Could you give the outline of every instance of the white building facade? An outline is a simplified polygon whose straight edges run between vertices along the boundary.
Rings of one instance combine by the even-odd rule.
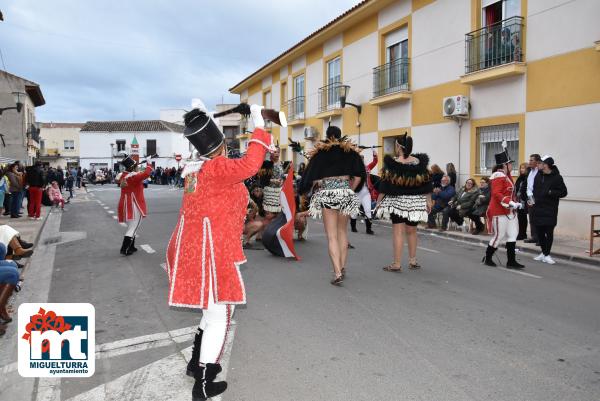
[[[131,154],[131,145],[135,138],[138,143],[140,159],[157,153],[158,157],[153,159],[151,164],[155,167],[178,167],[191,157],[190,143],[183,137],[183,126],[159,120],[144,120],[142,121],[120,121],[88,122],[80,129],[80,167],[90,170],[101,168],[115,168],[123,154]],[[181,155],[182,160],[178,162],[176,159],[177,155]]]
[[[562,1],[532,0],[366,0],[319,29],[230,89],[244,101],[280,107],[286,111],[290,125],[287,130],[274,127],[273,132],[282,145],[282,159],[298,162],[303,159],[286,148],[288,138],[301,142],[307,150],[322,137],[330,121],[360,145],[381,145],[380,153],[391,153],[394,136],[406,132],[414,138],[415,151],[428,153],[432,162],[444,168],[451,161],[459,171],[460,185],[469,177],[478,179],[491,173],[493,154],[500,152],[502,140],[507,140],[512,157],[520,163],[534,153],[553,155],[570,192],[560,205],[557,233],[581,238],[589,236],[590,215],[600,213],[600,170],[593,165],[600,149],[600,23],[600,2],[595,0]],[[468,96],[470,108],[467,116],[444,118],[443,99]],[[347,101],[363,107],[360,116],[354,107],[341,108],[338,88],[342,85],[350,86]],[[370,161],[372,152],[366,151],[365,160]],[[577,28],[565,33],[565,25]]]

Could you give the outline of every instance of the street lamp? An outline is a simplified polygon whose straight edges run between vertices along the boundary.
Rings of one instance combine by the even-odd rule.
[[[12,94],[14,98],[15,104],[15,106],[8,107],[4,108],[0,108],[0,115],[1,115],[3,111],[14,109],[19,113],[21,112],[24,102],[25,97],[25,93],[19,92],[13,92]]]
[[[111,161],[110,168],[111,170],[115,167],[113,165],[113,160],[114,148],[115,144],[114,143],[110,143],[111,153],[110,151]]]
[[[350,89],[350,85],[338,85],[337,88],[338,93],[341,105],[343,109],[347,104],[356,108],[358,112],[358,114],[361,114],[362,108],[362,106],[347,102],[347,97]]]

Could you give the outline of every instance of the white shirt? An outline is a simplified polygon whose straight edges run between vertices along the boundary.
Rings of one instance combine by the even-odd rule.
[[[533,191],[534,181],[539,169],[537,168],[533,168],[535,169],[531,169],[528,175],[527,180],[527,194],[528,198],[533,196]]]

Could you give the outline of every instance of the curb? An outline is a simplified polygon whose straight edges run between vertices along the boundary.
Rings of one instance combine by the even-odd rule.
[[[459,241],[483,245],[487,245],[490,239],[483,239],[483,237],[475,236],[464,236],[447,231],[441,232],[418,227],[418,233],[430,235],[434,234],[435,236],[448,238]],[[600,258],[597,258],[575,255],[562,252],[552,252],[552,255],[559,259],[597,267],[600,267]],[[539,249],[533,249],[524,247],[520,247],[520,253],[535,255],[539,253]],[[374,220],[382,225],[391,226],[391,222],[384,220]]]

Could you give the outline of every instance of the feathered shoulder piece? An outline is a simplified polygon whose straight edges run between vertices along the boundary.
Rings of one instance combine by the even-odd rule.
[[[429,158],[427,154],[421,153],[411,155],[419,160],[419,162],[415,164],[407,164],[398,162],[390,155],[386,155],[384,159],[381,179],[390,183],[396,186],[409,187],[418,187],[431,182],[431,173],[428,168]]]
[[[320,152],[326,152],[338,147],[345,152],[355,152],[359,154],[360,150],[357,145],[352,142],[347,136],[344,136],[339,139],[330,139],[322,140],[316,143],[313,149],[307,154],[309,158],[315,155]]]

